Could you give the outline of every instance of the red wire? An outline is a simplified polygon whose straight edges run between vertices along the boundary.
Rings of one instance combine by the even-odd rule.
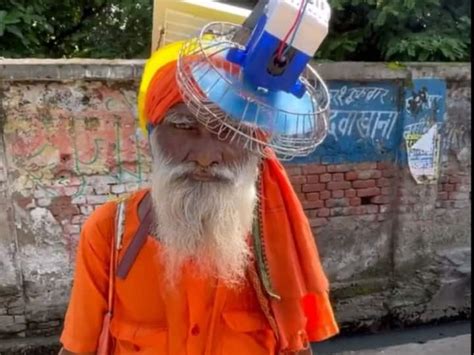
[[[303,14],[303,12],[305,0],[301,0],[300,8],[297,16],[292,26],[284,38],[280,43],[277,53],[277,58],[280,59],[283,51],[283,49],[289,37],[295,29],[300,19]]]

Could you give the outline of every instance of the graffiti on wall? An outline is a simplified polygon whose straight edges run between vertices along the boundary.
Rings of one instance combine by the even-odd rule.
[[[51,84],[37,85],[28,90],[21,86],[10,93],[10,115],[4,129],[5,140],[8,150],[10,173],[13,191],[22,191],[29,188],[45,190],[51,197],[67,194],[66,189],[74,188],[74,196],[85,194],[91,189],[90,181],[94,176],[107,175],[116,183],[127,182],[141,184],[145,179],[149,164],[146,141],[136,129],[135,116],[135,93],[131,90],[116,90],[99,83],[84,86],[68,86]]]
[[[393,83],[379,82],[361,84],[337,81],[329,83],[331,99],[330,124],[328,136],[321,146],[309,157],[297,160],[303,162],[319,162],[330,163],[368,161],[379,159],[384,160],[395,153],[397,140],[396,133],[399,122],[399,93],[398,86]]]
[[[432,180],[437,174],[441,143],[441,137],[444,133],[443,118],[445,114],[446,84],[442,79],[417,79],[412,82],[412,87],[401,90],[398,82],[377,82],[361,84],[337,81],[329,83],[331,98],[330,125],[327,139],[308,157],[293,160],[297,163],[309,163],[313,162],[328,163],[353,163],[365,161],[398,161],[402,164],[408,164],[418,182]]]
[[[405,104],[403,109],[404,121],[403,136],[406,152],[402,152],[406,160],[411,173],[416,182],[420,184],[436,183],[439,172],[439,166],[441,150],[441,131],[443,127],[445,108],[446,86],[444,80],[430,79],[419,79],[413,81],[413,87],[405,90]]]

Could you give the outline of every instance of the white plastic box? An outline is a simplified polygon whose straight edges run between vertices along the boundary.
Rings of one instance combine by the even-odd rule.
[[[308,0],[310,2],[306,8],[302,21],[298,29],[298,32],[293,43],[293,47],[311,57],[315,54],[328,33],[331,10],[327,0]],[[304,0],[270,0],[267,6],[267,14],[268,20],[265,27],[266,31],[282,41],[290,30],[298,15],[301,4]],[[290,35],[287,41],[290,41],[292,36]]]

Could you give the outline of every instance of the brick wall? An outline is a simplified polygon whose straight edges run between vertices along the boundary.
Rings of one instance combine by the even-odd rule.
[[[327,224],[331,217],[344,216],[370,216],[374,222],[384,220],[387,212],[389,211],[395,184],[394,178],[397,167],[390,163],[359,163],[355,164],[321,165],[323,164],[288,165],[287,170],[294,189],[298,194],[312,226],[317,232],[318,228]]]
[[[147,185],[150,170],[147,143],[135,126],[136,92],[142,62],[71,62],[59,65],[55,62],[30,63],[26,61],[11,61],[0,75],[0,252],[1,259],[0,304],[0,338],[57,335],[60,329],[69,294],[76,246],[81,226],[93,210],[106,201]],[[352,80],[356,83],[388,80],[398,85],[409,77],[418,75],[444,77],[448,85],[446,118],[443,133],[443,148],[440,179],[436,185],[417,185],[404,162],[396,162],[394,155],[380,154],[354,162],[334,163],[349,158],[352,146],[348,146],[344,158],[335,154],[331,163],[318,162],[314,159],[285,165],[295,190],[298,194],[315,234],[324,267],[331,282],[331,292],[337,318],[343,329],[378,329],[387,325],[416,323],[463,316],[470,311],[470,230],[471,192],[470,135],[470,71],[460,66],[415,66],[403,71],[391,71],[376,64],[337,63],[320,67],[321,76],[329,80]],[[392,141],[385,140],[386,148],[395,149]],[[366,146],[363,157],[367,157],[371,146]]]

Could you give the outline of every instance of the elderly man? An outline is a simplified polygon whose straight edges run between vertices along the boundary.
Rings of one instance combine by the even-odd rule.
[[[322,270],[308,221],[281,165],[269,150],[267,158],[258,157],[235,142],[219,139],[200,124],[183,103],[176,84],[177,43],[157,51],[147,65],[142,86],[146,92],[140,110],[147,130],[153,159],[151,188],[131,195],[121,205],[111,201],[95,211],[84,225],[78,249],[74,284],[61,339],[63,346],[61,354],[206,354],[310,354],[310,342],[325,340],[338,332],[328,296],[328,283]],[[103,344],[109,335],[112,341],[110,348],[104,353]]]

